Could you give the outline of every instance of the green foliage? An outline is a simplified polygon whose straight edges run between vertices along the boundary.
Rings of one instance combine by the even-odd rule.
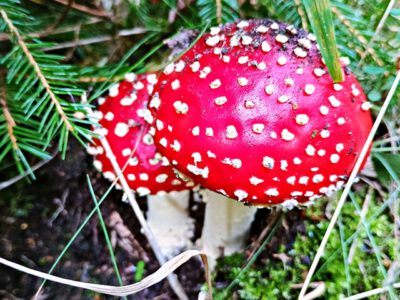
[[[350,202],[346,203],[342,212],[342,238],[338,228],[333,231],[328,243],[327,247],[319,268],[313,278],[314,282],[322,281],[326,284],[327,292],[323,295],[323,299],[337,299],[342,296],[346,296],[347,284],[352,294],[358,293],[384,285],[386,279],[377,269],[377,260],[368,236],[372,233],[381,254],[380,259],[386,266],[396,259],[395,240],[393,233],[393,221],[384,213],[375,214],[382,204],[372,197],[366,218],[369,224],[369,230],[359,224],[360,220],[357,216],[357,210],[354,203]],[[329,224],[329,220],[325,219],[324,213],[327,205],[321,201],[317,206],[311,207],[305,211],[307,216],[305,220],[306,230],[304,235],[298,234],[292,247],[281,245],[277,254],[283,259],[264,258],[258,263],[258,267],[251,267],[241,278],[240,282],[235,291],[240,299],[295,299],[300,291],[291,287],[291,285],[302,283],[304,274],[308,271],[311,261]],[[224,278],[228,283],[236,278],[241,271],[245,262],[244,257],[238,254],[220,260],[217,267],[217,279]],[[344,244],[348,251],[354,242],[356,250],[349,266],[349,280],[346,276],[342,248]],[[224,288],[215,291],[217,299],[222,298]],[[356,196],[355,201],[361,206],[364,199]]]

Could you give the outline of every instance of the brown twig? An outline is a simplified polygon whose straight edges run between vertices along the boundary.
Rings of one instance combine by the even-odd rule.
[[[103,10],[99,9],[93,9],[83,5],[75,3],[72,3],[71,8],[78,11],[94,16],[101,18],[112,19],[113,17],[107,12]],[[69,5],[69,0],[52,0],[55,2],[62,5]]]
[[[14,150],[18,150],[19,148],[17,142],[17,140],[14,134],[14,128],[16,125],[16,123],[11,114],[7,104],[7,99],[6,88],[4,78],[4,71],[0,71],[0,102],[3,112],[7,125],[7,129],[10,140],[11,140],[12,146]]]
[[[306,14],[302,5],[301,0],[294,0],[294,2],[297,8],[298,13],[301,19],[303,29],[307,31],[308,31],[308,25],[307,21]]]
[[[31,64],[40,80],[46,91],[50,97],[52,103],[55,107],[60,116],[61,120],[66,126],[69,131],[73,132],[74,129],[64,111],[61,105],[57,99],[50,86],[47,80],[43,74],[38,64],[32,55],[19,32],[10,19],[9,19],[7,14],[4,10],[0,10],[0,13],[10,30],[12,34],[16,37],[18,43],[21,48]]]
[[[221,24],[222,22],[222,0],[216,0],[216,15],[218,24]]]
[[[74,2],[74,0],[68,0],[68,3],[65,8],[63,12],[59,18],[52,24],[47,27],[41,34],[41,36],[46,36],[50,34],[60,25],[61,25],[68,15],[71,9]]]

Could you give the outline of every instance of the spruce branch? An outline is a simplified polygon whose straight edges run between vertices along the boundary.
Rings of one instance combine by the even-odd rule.
[[[74,132],[74,128],[71,124],[62,107],[57,98],[53,92],[46,78],[43,74],[38,64],[35,59],[32,55],[19,32],[12,22],[8,17],[7,13],[3,10],[0,10],[0,13],[3,19],[7,24],[10,31],[16,38],[19,45],[23,51],[29,61],[31,65],[34,69],[44,88],[46,92],[49,96],[53,105],[55,106],[56,110],[59,114],[62,121],[66,127],[69,131]]]
[[[14,134],[14,128],[16,125],[16,123],[14,119],[11,114],[7,104],[7,100],[6,88],[4,78],[4,72],[0,70],[0,102],[3,113],[6,123],[8,135],[12,145],[12,147],[15,151],[19,149],[17,142],[17,139]]]

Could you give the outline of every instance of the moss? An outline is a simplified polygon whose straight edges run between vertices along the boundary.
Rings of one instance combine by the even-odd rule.
[[[232,291],[241,299],[295,299],[300,291],[290,285],[302,283],[328,226],[329,220],[325,217],[326,201],[321,201],[316,205],[305,211],[305,220],[306,230],[304,234],[298,233],[291,248],[281,244],[273,258],[270,256],[260,259],[239,278],[237,277],[245,263],[245,258],[240,255],[234,255],[220,260],[216,270],[216,284],[226,281],[215,290],[216,299],[222,298],[224,290],[232,280],[237,279],[238,283]],[[385,280],[384,276],[380,271],[375,251],[364,227],[360,222],[355,204],[349,200],[342,209],[341,219],[343,236],[341,240],[338,224],[329,239],[327,247],[312,281],[323,281],[327,287],[322,299],[336,299],[382,286]],[[390,219],[389,214],[384,212],[369,224],[370,235],[372,234],[381,256],[381,263],[387,271],[391,263],[395,258],[395,241],[393,237],[393,220]],[[343,254],[343,243],[344,241],[347,256],[353,242],[356,246],[356,250],[351,262],[348,266],[348,276],[346,276]],[[366,220],[372,218],[382,204],[377,202],[374,197],[370,202]],[[359,208],[363,203],[363,198],[355,196],[354,202]],[[347,240],[357,231],[357,227],[359,231],[355,240]]]

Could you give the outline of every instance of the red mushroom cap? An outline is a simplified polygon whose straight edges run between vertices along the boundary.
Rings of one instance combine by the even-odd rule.
[[[145,120],[149,121],[152,117],[147,108],[149,96],[152,91],[157,79],[155,74],[139,75],[129,74],[124,81],[111,87],[108,97],[99,99],[99,109],[94,115],[100,119],[101,128],[94,130],[100,134],[105,134],[118,163],[121,169],[128,163],[123,173],[131,189],[135,190],[139,195],[156,194],[173,191],[178,191],[186,189],[193,184],[184,182],[177,178],[173,170],[168,164],[168,160],[164,159],[157,151],[150,133],[152,129]],[[88,147],[89,153],[95,155],[94,166],[107,178],[111,180],[116,179],[116,174],[99,141],[95,140],[96,145]]]
[[[323,62],[313,35],[289,25],[268,20],[248,20],[212,28],[210,33],[205,35],[175,63],[167,66],[160,78],[149,105],[156,120],[155,142],[160,152],[173,162],[174,167],[205,187],[251,205],[272,205],[284,202],[288,205],[306,202],[333,191],[342,185],[352,169],[366,139],[372,124],[368,103],[359,84],[348,68],[344,66],[345,82],[334,84]]]

